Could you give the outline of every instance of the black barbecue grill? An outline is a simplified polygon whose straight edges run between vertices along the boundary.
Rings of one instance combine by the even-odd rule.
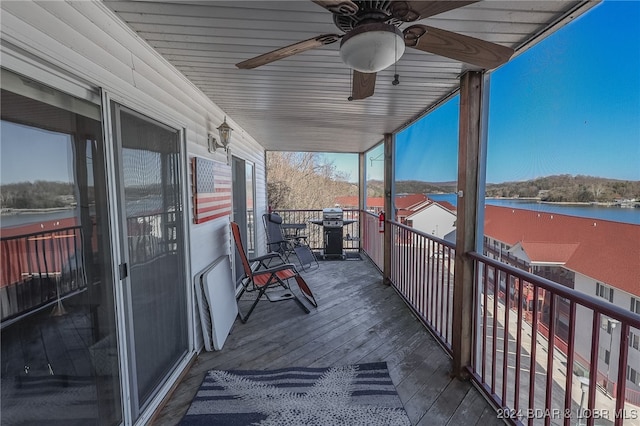
[[[324,250],[320,255],[322,258],[333,257],[344,259],[346,258],[343,248],[343,229],[345,225],[355,222],[355,220],[344,220],[343,210],[339,208],[324,208],[322,214],[323,212],[322,220],[311,220],[310,222],[317,225],[322,225],[323,229],[324,245]]]

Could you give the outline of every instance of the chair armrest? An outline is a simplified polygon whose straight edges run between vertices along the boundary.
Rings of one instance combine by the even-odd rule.
[[[297,274],[298,274],[298,272],[294,264],[289,263],[286,263],[279,265],[262,270],[259,271],[259,273],[274,273],[280,271],[291,269],[292,270]]]
[[[258,266],[257,266],[256,270],[260,270],[262,268],[271,268],[270,264],[273,259],[277,259],[283,265],[285,262],[281,255],[275,252],[270,252],[265,255],[249,259],[247,260],[251,263],[255,262],[259,262]]]
[[[258,262],[276,257],[280,257],[280,254],[275,252],[270,252],[265,255],[252,258],[249,258],[248,261],[250,262],[254,262],[258,261]]]

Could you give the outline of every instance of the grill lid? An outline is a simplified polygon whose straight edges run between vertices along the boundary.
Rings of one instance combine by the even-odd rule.
[[[343,227],[343,213],[342,209],[338,208],[324,208],[323,211],[323,227]]]
[[[342,209],[338,208],[326,208],[324,209],[323,210],[323,218],[325,219],[329,218],[333,220],[334,219],[338,219],[342,220],[343,216],[343,212]]]

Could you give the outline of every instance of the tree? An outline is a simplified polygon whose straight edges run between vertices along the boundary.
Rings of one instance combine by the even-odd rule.
[[[55,182],[38,180],[34,182],[20,182],[2,185],[0,189],[2,196],[0,200],[0,207],[8,209],[35,209],[58,208],[71,207],[75,202],[75,188],[72,183],[64,182]]]
[[[268,202],[272,209],[319,209],[334,206],[336,196],[358,195],[358,186],[348,182],[346,176],[338,171],[333,163],[323,162],[320,156],[315,153],[278,152],[268,152],[266,157],[267,179]]]

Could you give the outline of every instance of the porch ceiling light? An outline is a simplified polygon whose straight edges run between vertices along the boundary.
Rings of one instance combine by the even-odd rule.
[[[231,136],[231,132],[234,130],[226,123],[226,115],[223,122],[217,129],[219,133],[220,140],[220,144],[212,134],[208,134],[208,146],[209,152],[215,152],[217,148],[223,148],[228,153]]]
[[[367,73],[374,73],[382,70],[394,64],[403,54],[405,50],[405,45],[402,32],[395,25],[380,23],[370,23],[361,25],[352,30],[342,38],[340,49],[340,55],[344,63],[351,68],[360,72]]]

